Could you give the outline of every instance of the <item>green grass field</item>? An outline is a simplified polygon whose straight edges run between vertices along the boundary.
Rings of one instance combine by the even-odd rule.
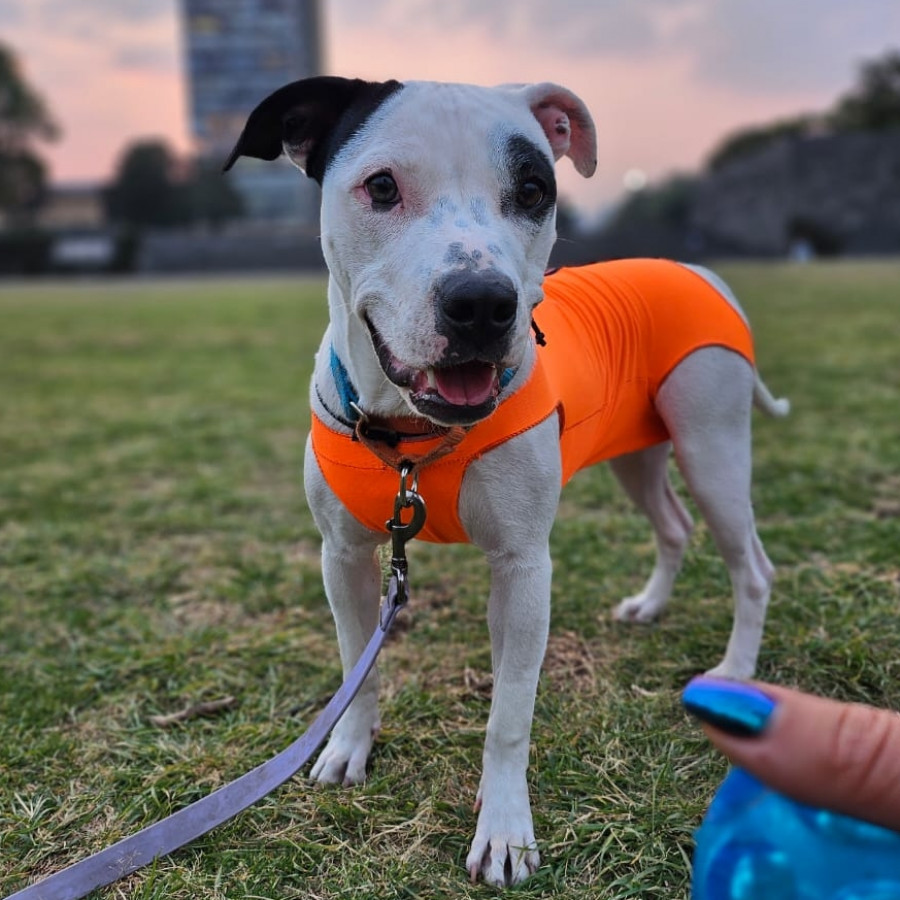
[[[317,536],[303,498],[301,468],[307,421],[307,378],[325,318],[324,286],[320,281],[231,279],[0,285],[0,893],[4,895],[178,809],[263,761],[297,737],[340,682],[334,634],[320,582]],[[552,633],[537,703],[530,780],[543,866],[515,897],[686,898],[692,833],[726,769],[679,707],[678,692],[690,676],[719,661],[732,621],[726,573],[704,528],[698,527],[671,609],[655,627],[629,627],[610,620],[613,603],[639,588],[653,560],[649,530],[602,467],[579,475],[566,489],[552,541],[556,568]],[[808,266],[732,265],[721,267],[754,321],[761,369],[774,393],[790,395],[794,412],[786,421],[755,420],[755,498],[759,529],[778,573],[761,660],[760,677],[838,697],[900,707],[900,263],[838,263]],[[490,655],[484,618],[488,571],[472,548],[415,545],[411,554],[413,602],[382,660],[384,726],[365,786],[350,790],[318,790],[301,777],[195,844],[95,896],[107,898],[412,898],[493,896],[494,889],[467,883],[465,868],[489,697]],[[163,729],[150,717],[230,695],[237,699],[232,710]]]

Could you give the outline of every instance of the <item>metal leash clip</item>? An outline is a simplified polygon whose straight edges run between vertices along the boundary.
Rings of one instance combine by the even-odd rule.
[[[400,486],[395,500],[393,517],[386,522],[386,528],[390,532],[392,541],[391,574],[381,616],[382,628],[392,610],[405,604],[408,599],[408,563],[405,550],[406,543],[416,535],[424,525],[426,517],[426,509],[424,501],[417,491],[417,479],[410,464],[404,463],[400,469]],[[412,508],[412,516],[408,522],[404,522],[402,516],[403,510]]]

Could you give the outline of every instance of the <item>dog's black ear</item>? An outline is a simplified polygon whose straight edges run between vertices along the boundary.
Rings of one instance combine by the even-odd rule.
[[[224,166],[228,171],[241,155],[274,161],[284,151],[299,168],[320,183],[331,158],[389,96],[403,86],[397,81],[376,82],[327,76],[319,76],[294,82],[277,90],[259,104],[250,115],[238,140]]]

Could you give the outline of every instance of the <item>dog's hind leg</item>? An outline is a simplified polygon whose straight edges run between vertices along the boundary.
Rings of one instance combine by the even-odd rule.
[[[693,497],[728,568],[732,584],[735,608],[733,626],[724,658],[712,674],[746,679],[754,674],[774,572],[756,532],[750,494],[752,469],[751,448],[751,413],[754,379],[754,369],[739,355],[716,346],[696,351],[675,369],[660,389],[656,404],[671,434],[676,460]]]
[[[668,462],[671,446],[668,442],[610,460],[611,469],[633,502],[648,518],[653,528],[657,551],[656,560],[652,574],[641,592],[621,601],[613,612],[615,618],[623,621],[650,622],[661,613],[668,601],[688,543],[693,526],[691,517],[672,487],[668,475]]]

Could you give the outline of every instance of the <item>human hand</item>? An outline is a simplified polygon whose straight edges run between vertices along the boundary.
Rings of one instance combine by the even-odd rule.
[[[838,702],[763,683],[744,683],[702,676],[689,683],[682,696],[685,707],[702,722],[707,736],[730,760],[782,794],[809,805],[830,810],[900,831],[900,714],[864,705]]]

